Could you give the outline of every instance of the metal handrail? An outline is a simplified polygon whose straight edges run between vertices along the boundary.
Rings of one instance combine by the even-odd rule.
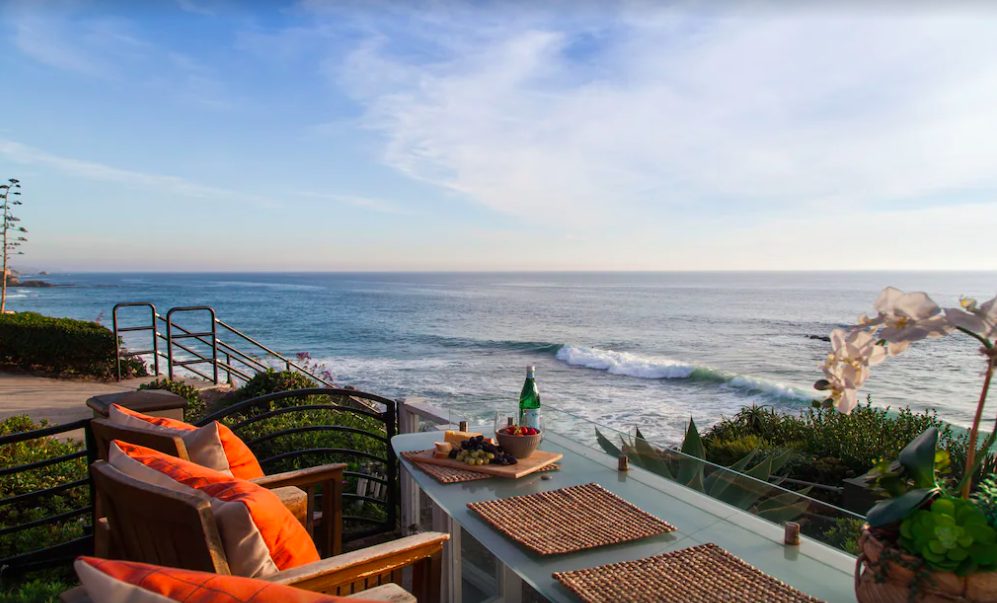
[[[167,363],[168,376],[171,381],[174,377],[174,363],[172,350],[174,343],[173,329],[174,325],[172,318],[173,314],[180,312],[201,312],[205,311],[209,313],[211,320],[211,329],[210,334],[211,338],[212,356],[211,362],[213,367],[213,383],[218,384],[217,332],[216,327],[217,320],[215,312],[213,308],[209,306],[186,306],[172,308],[167,312],[166,317]],[[184,334],[187,336],[193,335],[188,331]],[[199,338],[208,334],[197,334]],[[198,355],[200,361],[207,361]]]
[[[319,377],[303,367],[245,334],[221,320],[217,320],[218,324],[232,333],[240,337],[278,359],[284,363],[286,370],[294,369],[310,377],[317,382],[325,386],[334,387],[334,385]]]
[[[270,359],[283,365],[285,370],[298,372],[312,379],[321,386],[336,387],[333,383],[319,376],[304,366],[290,359],[218,318],[212,306],[188,306],[171,308],[164,316],[159,314],[153,304],[146,302],[127,302],[114,305],[112,315],[117,357],[117,380],[121,380],[121,359],[125,356],[138,356],[152,354],[154,375],[160,375],[160,356],[167,360],[167,377],[174,379],[175,369],[181,367],[208,381],[219,384],[219,369],[224,370],[230,383],[233,376],[248,381],[252,374],[263,372],[273,367],[265,362]],[[177,324],[173,318],[174,314],[184,312],[208,312],[211,319],[211,331],[192,331]],[[119,322],[118,309],[126,307],[148,307],[150,311],[149,323],[136,326],[122,327]],[[120,334],[141,331],[152,331],[152,349],[129,351],[123,349]],[[219,338],[219,328],[243,340],[262,353],[262,359],[247,352]],[[190,339],[210,347],[210,356],[195,350],[181,343],[180,339]],[[194,364],[211,364],[211,377],[189,365]],[[174,347],[192,356],[191,360],[177,360],[174,355]],[[166,340],[166,354],[160,352],[159,339]],[[159,321],[165,322],[165,332],[159,331]],[[219,352],[225,356],[224,362],[219,357]],[[237,367],[235,363],[241,364],[244,368]]]
[[[153,331],[152,339],[153,349],[152,348],[155,375],[159,375],[159,359],[158,344],[159,334],[157,331],[157,318],[160,318],[154,305],[148,302],[126,302],[114,305],[112,311],[112,320],[115,343],[116,359],[116,377],[117,381],[121,381],[121,364],[122,354],[120,333],[147,330]],[[149,307],[151,315],[150,325],[135,327],[131,327],[124,329],[119,328],[118,315],[118,310],[124,307]],[[141,355],[141,353],[133,353],[130,355]]]

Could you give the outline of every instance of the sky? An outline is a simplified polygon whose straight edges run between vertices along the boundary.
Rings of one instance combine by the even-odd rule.
[[[997,269],[997,5],[988,3],[624,2],[249,2],[193,0],[130,2],[0,1],[0,179],[20,178],[25,205],[19,215],[31,234],[16,267],[38,270],[714,270]]]

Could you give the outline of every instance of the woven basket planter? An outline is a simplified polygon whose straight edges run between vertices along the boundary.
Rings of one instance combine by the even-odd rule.
[[[868,526],[864,526],[859,542],[861,552],[856,564],[855,577],[856,596],[859,603],[908,603],[912,601],[919,603],[997,603],[997,572],[981,572],[962,577],[950,572],[924,570],[920,572],[913,568],[921,567],[921,559],[900,550],[894,543],[879,539],[870,531]],[[912,598],[912,590],[916,590],[916,596]]]

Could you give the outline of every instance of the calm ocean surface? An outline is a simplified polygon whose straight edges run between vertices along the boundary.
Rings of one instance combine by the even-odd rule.
[[[926,291],[942,306],[957,304],[960,293],[986,299],[997,293],[997,273],[955,273],[314,273],[60,274],[42,277],[66,287],[12,290],[11,308],[110,323],[111,306],[122,301],[152,301],[163,315],[172,306],[211,304],[221,319],[286,355],[307,352],[327,366],[339,383],[390,396],[425,396],[436,404],[472,414],[493,408],[512,415],[527,364],[535,364],[543,401],[602,423],[624,428],[638,424],[647,435],[674,441],[691,415],[703,427],[753,402],[789,411],[805,408],[816,394],[811,388],[829,344],[807,336],[822,335],[868,311],[883,286]],[[981,362],[969,337],[951,336],[914,345],[906,354],[875,369],[866,389],[878,403],[937,409],[943,419],[967,425],[979,391]],[[132,338],[132,347],[147,346]]]

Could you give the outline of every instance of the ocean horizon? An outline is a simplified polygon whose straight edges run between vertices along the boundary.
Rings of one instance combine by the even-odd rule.
[[[626,430],[637,424],[648,437],[675,442],[690,417],[705,427],[749,404],[764,404],[785,412],[799,412],[821,395],[811,388],[830,345],[819,338],[871,311],[876,296],[884,286],[927,291],[942,307],[956,305],[960,294],[987,299],[997,291],[997,271],[549,271],[139,272],[55,272],[41,277],[61,287],[11,289],[9,302],[11,309],[110,323],[113,304],[130,301],[153,302],[161,314],[173,306],[211,305],[221,319],[287,356],[304,353],[333,374],[338,383],[393,397],[419,396],[451,410],[455,417],[493,411],[512,415],[527,365],[535,365],[543,402],[599,423]],[[906,354],[875,368],[861,395],[871,394],[875,405],[937,410],[940,417],[957,425],[969,424],[979,390],[977,346],[965,336],[916,343]],[[125,341],[132,348],[147,347],[132,333]],[[138,324],[140,312],[135,310],[122,322]]]

